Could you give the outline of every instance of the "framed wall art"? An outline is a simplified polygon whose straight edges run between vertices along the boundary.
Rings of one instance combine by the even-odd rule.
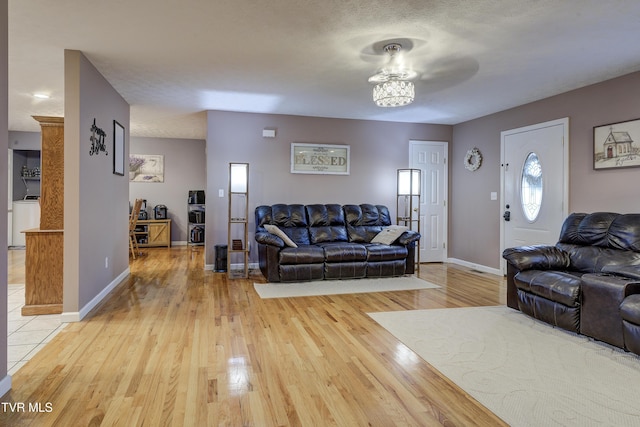
[[[124,176],[125,168],[125,158],[124,154],[125,148],[125,128],[115,120],[113,122],[113,151],[114,155],[113,160],[113,174]]]
[[[593,166],[595,170],[634,167],[640,166],[640,119],[615,123],[593,127],[593,136],[594,160]]]
[[[350,145],[313,144],[291,143],[291,173],[312,174],[350,175]]]
[[[160,183],[164,182],[164,155],[132,154],[130,154],[129,159],[129,180],[132,182],[139,182]]]

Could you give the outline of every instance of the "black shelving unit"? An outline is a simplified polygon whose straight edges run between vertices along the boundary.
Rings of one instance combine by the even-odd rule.
[[[187,210],[188,220],[188,245],[204,245],[205,237],[205,190],[190,190],[188,196]]]

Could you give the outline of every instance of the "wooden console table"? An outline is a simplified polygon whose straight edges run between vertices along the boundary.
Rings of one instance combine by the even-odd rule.
[[[158,220],[138,220],[136,223],[136,229],[135,233],[137,237],[139,247],[164,247],[162,246],[171,247],[171,219],[160,219]]]

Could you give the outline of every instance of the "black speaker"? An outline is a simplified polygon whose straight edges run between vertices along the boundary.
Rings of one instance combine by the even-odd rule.
[[[227,272],[227,245],[214,245],[215,257],[215,267],[214,272]]]

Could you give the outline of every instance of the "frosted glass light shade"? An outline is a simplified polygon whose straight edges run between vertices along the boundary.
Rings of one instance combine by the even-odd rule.
[[[421,171],[418,169],[398,169],[398,186],[397,195],[420,195],[420,177]]]
[[[248,164],[244,163],[230,163],[230,191],[236,193],[246,193],[248,185]]]

